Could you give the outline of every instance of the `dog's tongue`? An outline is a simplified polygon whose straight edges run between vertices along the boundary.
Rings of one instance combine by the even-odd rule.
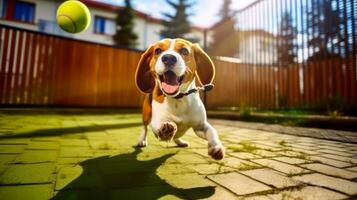
[[[164,91],[168,94],[173,94],[177,91],[179,87],[179,83],[178,83],[176,74],[175,73],[171,71],[168,71],[164,73],[163,78],[162,87]]]

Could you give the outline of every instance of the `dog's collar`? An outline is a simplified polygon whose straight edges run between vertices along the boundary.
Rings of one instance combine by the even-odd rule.
[[[189,90],[188,92],[184,93],[180,93],[176,96],[173,98],[177,99],[180,99],[191,94],[196,93],[199,91],[204,91],[206,92],[212,90],[214,86],[213,84],[205,84],[207,85],[203,85],[203,87],[197,87]]]

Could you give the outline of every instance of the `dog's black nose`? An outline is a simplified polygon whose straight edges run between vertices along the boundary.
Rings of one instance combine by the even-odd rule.
[[[163,55],[161,59],[164,64],[164,65],[169,66],[173,66],[175,63],[176,65],[177,59],[174,55],[168,54],[165,55]]]

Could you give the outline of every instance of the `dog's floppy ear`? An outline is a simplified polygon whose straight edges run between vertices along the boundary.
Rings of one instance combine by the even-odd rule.
[[[142,55],[137,66],[135,77],[135,79],[136,85],[141,92],[146,93],[151,93],[154,87],[155,83],[154,78],[151,73],[150,68],[150,61],[153,54],[153,46],[150,46]]]
[[[198,44],[194,44],[193,43],[192,48],[194,55],[195,61],[197,66],[196,73],[197,78],[198,76],[198,81],[199,81],[201,85],[210,84],[212,83],[215,76],[215,67],[211,59],[210,58]]]

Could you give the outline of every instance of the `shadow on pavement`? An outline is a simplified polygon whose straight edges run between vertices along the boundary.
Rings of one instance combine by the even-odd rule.
[[[108,129],[118,129],[129,128],[142,125],[142,123],[136,122],[134,123],[113,124],[109,125],[97,125],[87,126],[75,127],[63,128],[59,128],[41,129],[27,132],[19,133],[11,135],[6,135],[0,136],[0,140],[3,139],[18,138],[39,137],[55,136],[62,135],[77,133],[84,132],[93,132],[100,131]]]
[[[83,170],[80,176],[65,186],[52,198],[53,200],[74,199],[140,199],[151,200],[158,199],[166,195],[172,195],[184,199],[196,199],[207,198],[214,194],[215,188],[211,186],[186,189],[177,188],[169,184],[163,179],[156,174],[156,170],[169,158],[174,155],[172,153],[150,160],[141,161],[137,159],[137,155],[142,151],[137,147],[133,153],[119,155],[112,157],[106,156],[93,159],[87,160],[79,164]],[[63,175],[60,173],[59,178]]]

